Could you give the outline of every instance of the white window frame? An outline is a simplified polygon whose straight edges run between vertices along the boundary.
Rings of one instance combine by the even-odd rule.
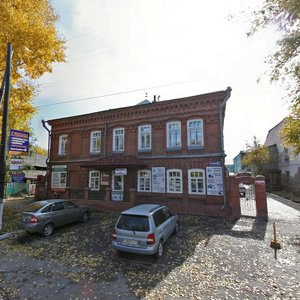
[[[203,120],[201,119],[191,119],[193,120],[188,120],[187,124],[187,128],[188,146],[191,147],[201,147],[204,145],[203,130]],[[192,144],[191,137],[192,130],[196,136],[197,138],[197,131],[200,130],[200,140],[196,139],[196,143],[194,144]],[[190,128],[190,124],[194,122],[200,122],[201,125],[198,128],[197,126],[195,127]]]
[[[94,170],[93,170],[89,172],[89,189],[93,191],[99,191],[100,189],[100,171]]]
[[[92,131],[90,135],[90,153],[100,153],[101,149],[101,131],[99,130],[95,130],[97,131]]]
[[[139,170],[138,173],[138,191],[141,192],[151,192],[151,181],[152,177],[151,172],[150,170]],[[147,181],[149,181],[149,184],[147,188],[147,185]]]
[[[152,140],[151,142],[152,136],[152,130],[151,125],[147,124],[149,125],[142,125],[138,127],[138,149],[141,150],[151,150],[152,144]],[[148,130],[145,131],[143,130],[147,128]],[[148,138],[150,140],[147,142]],[[143,144],[143,140],[145,141]]]
[[[113,151],[115,151],[119,152],[124,151],[125,145],[125,129],[123,128],[114,128],[113,131]],[[123,131],[121,133],[117,132],[119,131]],[[121,145],[120,143],[121,140]]]
[[[166,124],[167,128],[167,147],[168,149],[177,148],[175,149],[181,148],[181,122],[179,121],[171,121],[173,122],[169,122]],[[178,136],[179,143],[172,143],[172,135],[176,135],[175,136],[178,134],[179,138]],[[169,127],[173,125],[175,125],[179,127],[177,128],[171,128]]]
[[[203,169],[189,169],[188,172],[188,188],[189,194],[201,195],[205,195],[206,191],[205,170]],[[202,191],[198,189],[198,185],[199,181],[202,181],[203,186],[203,190]],[[193,191],[192,186],[192,181],[195,180],[196,182],[196,191]],[[202,176],[192,176],[193,174],[191,173],[202,173]]]
[[[182,174],[182,170],[180,169],[170,169],[168,170],[167,171],[167,193],[177,193],[181,194],[183,191]],[[171,174],[174,173],[180,173],[175,175],[180,175],[178,176],[172,176],[176,174]],[[177,188],[178,182],[179,179],[179,189]],[[172,188],[173,186],[174,188],[174,189]]]
[[[66,155],[67,153],[68,137],[68,135],[64,134],[59,136],[59,145],[58,154],[61,155]]]

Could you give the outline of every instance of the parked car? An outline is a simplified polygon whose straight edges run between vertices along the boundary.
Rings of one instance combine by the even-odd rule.
[[[53,232],[54,228],[78,221],[82,221],[84,222],[88,220],[91,214],[91,209],[86,206],[79,206],[70,201],[59,199],[49,199],[51,200],[46,200],[34,202],[27,206],[23,211],[21,215],[20,221],[18,223],[18,228],[26,231],[30,233],[38,233],[45,237],[50,236]]]
[[[173,233],[177,233],[179,228],[178,220],[178,216],[170,211],[167,207],[155,204],[142,204],[131,208],[121,213],[116,223],[112,236],[112,246],[115,250],[140,254],[154,255],[159,259],[163,254],[163,245],[171,235]]]

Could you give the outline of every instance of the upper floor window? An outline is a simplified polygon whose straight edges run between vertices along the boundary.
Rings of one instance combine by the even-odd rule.
[[[176,148],[181,147],[181,122],[177,121],[175,122],[171,122],[167,123],[167,148]]]
[[[100,172],[98,171],[90,171],[89,174],[89,188],[92,190],[99,190],[100,188]]]
[[[205,173],[203,169],[190,169],[188,172],[188,180],[189,190],[189,194],[205,194]]]
[[[194,120],[189,120],[187,123],[187,128],[188,142],[188,146],[203,146],[203,123],[202,119],[196,119]]]
[[[59,155],[66,155],[67,153],[68,137],[67,135],[60,135],[59,138],[59,152],[58,150]]]
[[[93,153],[99,153],[101,148],[101,131],[93,131],[92,133],[91,131],[90,142],[90,152]]]
[[[138,149],[141,150],[150,150],[151,148],[151,125],[143,125],[138,127]]]
[[[151,190],[151,171],[147,170],[140,170],[138,173],[138,191],[146,192],[150,192]]]
[[[113,151],[124,151],[124,128],[115,128],[113,131]]]
[[[167,170],[167,192],[170,193],[182,193],[182,170],[176,169],[170,169],[172,170]]]

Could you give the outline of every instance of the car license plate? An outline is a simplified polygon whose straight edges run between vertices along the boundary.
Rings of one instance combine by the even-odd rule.
[[[139,241],[131,239],[125,239],[127,238],[123,239],[122,243],[127,246],[138,247],[139,247]]]

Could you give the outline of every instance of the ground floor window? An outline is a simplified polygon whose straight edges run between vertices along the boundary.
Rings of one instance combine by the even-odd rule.
[[[150,192],[151,190],[151,171],[149,170],[140,170],[138,173],[138,191],[145,192]]]
[[[205,194],[205,171],[201,169],[192,169],[188,170],[188,180],[189,190],[189,194]]]
[[[182,193],[182,170],[176,169],[169,169],[171,170],[167,170],[167,192],[170,193]]]
[[[100,172],[98,171],[90,171],[89,174],[89,188],[92,190],[100,190]]]

